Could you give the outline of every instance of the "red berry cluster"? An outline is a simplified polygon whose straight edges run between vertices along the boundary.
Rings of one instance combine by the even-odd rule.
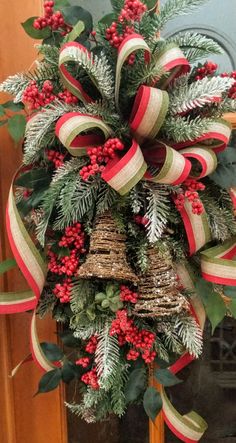
[[[35,19],[33,25],[34,28],[40,30],[47,27],[51,28],[51,30],[55,31],[60,29],[63,36],[70,32],[72,28],[72,27],[65,24],[64,18],[61,12],[59,11],[54,12],[53,8],[55,4],[54,1],[45,1],[43,5],[44,9],[44,15]]]
[[[92,336],[91,336],[85,348],[85,351],[90,354],[94,354],[96,350],[98,342],[98,340],[96,336],[94,335]]]
[[[187,179],[183,184],[183,190],[175,196],[174,200],[177,210],[181,211],[184,207],[185,199],[188,199],[189,202],[191,202],[193,215],[194,214],[200,215],[204,212],[204,208],[202,202],[200,201],[198,191],[202,191],[205,189],[205,185],[202,183],[193,179]]]
[[[221,74],[221,77],[226,77],[233,78],[235,81],[235,82],[230,89],[228,95],[228,97],[232,99],[236,99],[236,75],[236,71],[231,72],[233,73],[226,73],[226,72]]]
[[[56,97],[52,92],[53,91],[53,87],[52,83],[48,80],[46,80],[43,84],[43,86],[41,92],[40,92],[36,83],[36,81],[31,81],[29,85],[26,88],[24,92],[22,97],[22,101],[28,103],[31,110],[34,110],[47,105],[53,101]]]
[[[137,303],[138,298],[138,294],[129,289],[127,286],[123,285],[121,285],[120,288],[120,300],[124,302],[129,302],[134,304]]]
[[[124,146],[122,142],[117,138],[113,138],[115,139],[110,139],[102,146],[91,148],[87,150],[87,154],[89,155],[91,164],[83,167],[80,171],[80,175],[84,181],[88,180],[90,176],[96,175],[97,173],[101,173],[104,169],[104,163],[107,163],[111,159],[115,157],[115,150],[123,150]]]
[[[100,388],[98,381],[98,378],[96,368],[94,368],[90,371],[89,371],[82,375],[81,380],[83,382],[87,385],[89,385],[92,389],[97,390]]]
[[[78,102],[78,98],[71,93],[71,92],[67,90],[63,90],[65,91],[58,93],[58,98],[62,100],[67,104],[77,104]]]
[[[148,224],[149,220],[148,218],[140,215],[135,215],[134,218],[135,223],[137,223],[137,224],[145,227]]]
[[[197,74],[195,78],[196,81],[201,80],[205,77],[207,76],[211,76],[215,74],[216,70],[218,69],[218,65],[217,64],[210,61],[209,62],[205,62],[205,64],[201,67],[197,69]]]
[[[115,320],[113,320],[110,330],[110,336],[117,335],[120,347],[124,345],[124,344],[128,344],[132,346],[131,350],[127,353],[126,358],[129,360],[136,360],[140,355],[144,361],[148,364],[152,362],[156,356],[156,352],[152,351],[153,345],[155,341],[155,334],[149,331],[144,329],[140,330],[136,327],[133,320],[127,317],[129,316],[126,309],[121,310],[117,311]]]
[[[76,360],[75,364],[78,365],[83,366],[81,367],[85,368],[89,365],[90,361],[91,360],[87,357],[83,357],[81,358],[77,360]]]
[[[76,223],[75,223],[71,226],[65,228],[65,234],[64,234],[59,242],[59,246],[64,247],[70,247],[72,244],[78,253],[83,253],[85,252],[84,245],[85,239],[85,235],[83,231],[82,224],[78,222]]]
[[[64,157],[65,159],[65,154],[63,154],[57,151],[49,149],[49,150],[46,151],[47,156],[48,160],[54,163],[55,168],[58,168],[63,165]]]
[[[134,33],[134,27],[132,26],[127,26],[127,25],[123,27],[123,31],[121,35],[120,33],[119,35],[117,27],[119,25],[115,22],[114,21],[108,29],[107,27],[106,34],[106,39],[111,43],[109,44],[115,48],[118,48],[125,38]]]
[[[124,6],[118,18],[119,23],[121,23],[133,21],[140,21],[141,18],[144,13],[147,9],[147,6],[139,0],[125,0]]]
[[[70,300],[70,295],[72,287],[71,279],[69,278],[65,278],[67,279],[64,279],[63,283],[57,283],[54,288],[53,290],[53,294],[59,299],[61,303],[68,303]]]

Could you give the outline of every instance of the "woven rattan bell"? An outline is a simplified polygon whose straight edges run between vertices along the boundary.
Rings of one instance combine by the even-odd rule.
[[[189,310],[189,305],[184,295],[179,291],[179,284],[177,279],[177,275],[174,270],[170,254],[166,253],[164,256],[154,247],[150,247],[148,251],[149,266],[146,274],[142,275],[139,280],[139,288],[138,286],[139,298],[135,306],[132,314],[142,317],[169,317],[180,312]]]
[[[95,220],[95,226],[90,239],[90,248],[85,263],[79,268],[78,275],[79,278],[89,279],[92,278],[107,279],[122,280],[137,283],[138,277],[135,275],[127,261],[126,254],[126,236],[122,233],[120,233],[114,220],[110,212],[107,211]]]

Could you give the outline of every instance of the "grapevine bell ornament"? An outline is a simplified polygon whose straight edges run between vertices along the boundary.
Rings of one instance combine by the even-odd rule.
[[[90,248],[85,263],[79,268],[78,275],[79,278],[89,279],[92,278],[122,280],[137,283],[138,277],[135,275],[127,261],[126,254],[126,235],[120,232],[114,219],[112,216],[111,212],[108,211],[96,218],[95,222],[95,226],[90,238]]]
[[[140,277],[138,286],[139,298],[133,310],[134,315],[141,317],[148,317],[152,318],[159,317],[170,317],[181,312],[189,310],[189,304],[184,295],[180,293],[178,278],[173,266],[170,254],[163,256],[156,247],[150,247],[148,251],[148,268],[146,273]]]

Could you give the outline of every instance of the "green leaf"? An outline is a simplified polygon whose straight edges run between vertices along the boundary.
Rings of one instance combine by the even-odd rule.
[[[233,299],[229,305],[227,306],[231,314],[232,314],[235,319],[236,317],[236,299]]]
[[[137,369],[134,369],[131,373],[127,382],[125,389],[125,394],[126,402],[128,403],[133,402],[138,399],[138,397],[142,394],[145,389],[147,381],[147,377],[145,369],[141,368]]]
[[[113,13],[109,13],[111,14],[108,14],[103,17],[99,20],[99,24],[103,24],[107,26],[110,26],[112,22],[116,21],[116,15]]]
[[[170,362],[168,360],[168,362],[162,359],[157,356],[155,359],[155,363],[161,368],[164,369],[170,366]]]
[[[73,41],[75,41],[81,34],[85,29],[85,26],[83,22],[79,20],[73,28],[71,32],[64,38],[64,42],[67,43]]]
[[[158,4],[157,0],[142,0],[143,3],[146,4],[149,11],[155,9],[155,8],[157,5]]]
[[[0,127],[3,126],[8,123],[8,120],[0,120]]]
[[[3,105],[0,105],[0,117],[4,116],[5,114],[5,110]]]
[[[64,17],[66,23],[72,25],[76,25],[78,21],[82,21],[84,23],[86,31],[90,33],[92,31],[93,27],[93,22],[92,15],[87,11],[81,7],[79,6],[69,6],[61,9],[61,11]]]
[[[22,26],[27,34],[34,39],[43,39],[49,37],[51,34],[51,29],[48,27],[45,28],[41,30],[38,30],[33,27],[34,20],[39,17],[32,17],[28,19],[23,23],[21,23]]]
[[[162,408],[162,401],[160,393],[153,387],[148,387],[146,391],[145,392],[143,400],[143,405],[146,413],[150,419],[154,422],[158,414],[161,410]]]
[[[63,352],[56,344],[52,343],[42,342],[44,343],[40,343],[42,350],[48,360],[53,362],[62,360],[64,356],[64,354]]]
[[[59,10],[63,7],[68,6],[70,6],[70,2],[69,4],[68,0],[55,0],[54,4],[55,2],[54,8],[55,10]]]
[[[20,111],[24,109],[24,104],[22,102],[16,103],[15,103],[12,101],[8,101],[2,104],[2,106],[3,108],[8,109],[14,112],[16,112]]]
[[[73,332],[69,331],[62,331],[64,332],[59,332],[59,336],[65,346],[73,348],[75,348],[79,347],[80,344],[80,340],[74,337]]]
[[[13,115],[8,121],[8,129],[11,136],[15,142],[17,142],[23,138],[25,132],[26,122],[26,118],[22,115]]]
[[[214,173],[210,175],[210,178],[218,185],[223,188],[228,189],[236,185],[236,147],[228,147],[225,151],[218,154],[217,156],[218,160],[218,164],[217,168]]]
[[[166,369],[159,369],[155,370],[155,377],[158,381],[161,384],[166,387],[168,387],[176,385],[182,383],[182,380],[181,380],[174,375],[170,370]]]
[[[62,372],[62,378],[63,382],[68,383],[72,381],[75,377],[76,373],[74,368],[74,364],[72,362],[68,361],[63,366],[61,370]]]
[[[224,286],[224,294],[228,297],[232,298],[236,298],[236,287],[234,286]]]
[[[0,263],[0,275],[3,274],[13,268],[17,265],[15,260],[13,259],[6,259],[6,260]]]
[[[62,378],[62,374],[61,369],[57,368],[50,371],[49,371],[45,374],[44,374],[39,383],[39,386],[37,394],[40,393],[45,393],[54,390],[59,384]]]
[[[101,302],[106,299],[106,294],[101,292],[102,293],[97,293],[95,296],[95,301],[97,302]]]
[[[213,334],[216,327],[223,319],[226,313],[226,306],[221,296],[216,292],[214,290],[213,284],[202,279],[198,279],[196,286],[196,289],[202,301],[206,311],[206,313],[211,323],[212,327],[212,332]]]
[[[16,181],[16,185],[24,187],[29,189],[40,190],[43,188],[47,187],[50,183],[51,179],[51,175],[46,168],[40,168],[38,169],[32,169],[22,174],[21,175]]]

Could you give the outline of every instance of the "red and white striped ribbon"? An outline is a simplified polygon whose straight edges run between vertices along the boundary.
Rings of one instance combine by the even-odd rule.
[[[225,285],[236,286],[236,262],[233,260],[236,255],[236,237],[235,237],[221,245],[213,247],[202,252],[201,255],[201,266],[202,274],[203,278],[213,283]]]

